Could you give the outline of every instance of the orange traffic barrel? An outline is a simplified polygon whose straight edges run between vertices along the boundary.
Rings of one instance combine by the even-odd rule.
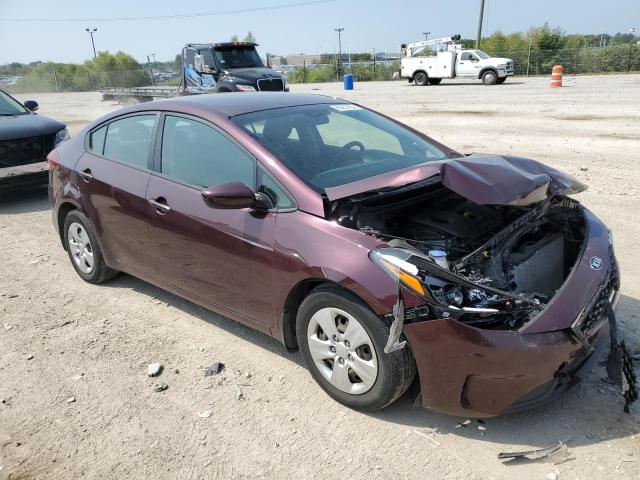
[[[552,69],[552,73],[550,83],[550,87],[562,87],[562,83],[563,67],[562,65],[554,65]]]

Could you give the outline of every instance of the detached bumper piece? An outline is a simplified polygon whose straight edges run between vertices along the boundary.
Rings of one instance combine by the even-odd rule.
[[[607,303],[607,313],[609,320],[610,326],[611,348],[607,359],[606,368],[610,380],[621,387],[623,397],[625,401],[624,410],[626,413],[630,413],[630,406],[639,398],[637,386],[637,380],[634,369],[633,363],[633,359],[627,350],[624,341],[618,342],[618,336],[616,319],[611,303]]]

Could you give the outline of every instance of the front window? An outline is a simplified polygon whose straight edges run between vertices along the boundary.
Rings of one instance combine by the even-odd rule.
[[[327,188],[345,184],[393,171],[447,158],[446,154],[423,138],[383,116],[355,105],[343,103],[332,105],[325,104],[291,107],[244,114],[231,118],[235,123],[244,129],[308,185],[320,192]]]
[[[19,103],[19,102],[8,95],[1,91],[0,92],[0,115],[15,115],[28,113],[28,110]]]
[[[200,122],[182,117],[167,116],[165,120],[162,140],[161,169],[162,173],[183,183],[200,188],[231,182],[242,182],[250,188],[254,188],[255,167],[253,159],[224,135],[211,127]]]
[[[214,51],[217,62],[222,69],[229,68],[256,67],[262,67],[264,66],[254,46],[231,46],[229,47],[216,47]]]

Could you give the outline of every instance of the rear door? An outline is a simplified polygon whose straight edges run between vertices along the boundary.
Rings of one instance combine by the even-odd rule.
[[[150,233],[157,253],[158,277],[177,288],[221,307],[264,326],[273,326],[274,306],[272,300],[274,292],[272,265],[273,259],[273,239],[276,217],[276,211],[260,212],[249,209],[213,209],[204,203],[200,192],[206,187],[234,181],[243,183],[256,191],[257,161],[229,137],[214,126],[200,119],[176,114],[167,114],[162,119],[156,150],[156,170],[149,183],[147,198],[152,206],[150,216]]]
[[[145,195],[150,178],[155,134],[159,115],[154,112],[120,117],[95,129],[88,135],[86,152],[75,166],[79,176],[78,183],[85,213],[95,225],[102,248],[109,264],[115,268],[131,273],[153,273],[155,269],[155,255],[150,251],[148,224],[148,206]]]

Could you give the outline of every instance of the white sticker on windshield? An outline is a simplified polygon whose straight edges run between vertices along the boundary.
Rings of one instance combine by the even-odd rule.
[[[346,103],[344,104],[336,104],[330,105],[330,108],[340,112],[350,111],[361,110],[362,108],[356,105]]]

